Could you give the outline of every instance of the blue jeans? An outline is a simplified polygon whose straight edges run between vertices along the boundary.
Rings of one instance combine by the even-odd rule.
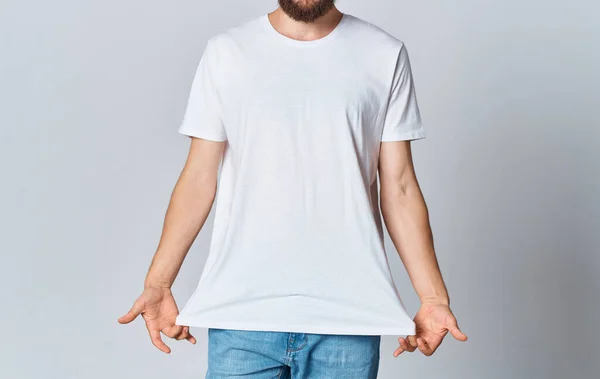
[[[208,369],[206,375],[206,379],[229,378],[262,379],[282,379],[286,378],[301,379],[376,379],[379,365],[381,336],[361,335],[342,335],[239,330],[208,328]]]

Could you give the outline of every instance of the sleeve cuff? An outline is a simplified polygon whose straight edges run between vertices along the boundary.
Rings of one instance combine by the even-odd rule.
[[[401,131],[389,133],[382,135],[381,142],[403,141],[408,140],[415,140],[422,139],[426,137],[426,133],[422,125],[417,126],[412,128],[412,130],[406,131]]]
[[[183,126],[178,129],[179,134],[185,135],[191,137],[199,138],[212,141],[221,142],[225,141],[227,137],[220,133],[203,130],[202,131]]]

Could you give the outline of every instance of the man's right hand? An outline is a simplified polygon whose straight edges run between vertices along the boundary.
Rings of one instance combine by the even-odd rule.
[[[189,327],[176,325],[175,324],[176,317],[179,313],[178,309],[170,289],[165,287],[147,287],[139,298],[134,302],[133,306],[129,312],[117,320],[122,324],[127,324],[131,322],[141,314],[145,321],[152,343],[160,350],[168,354],[172,351],[161,339],[161,332],[167,336],[179,340],[187,339],[190,343],[195,344],[196,340],[189,332]]]

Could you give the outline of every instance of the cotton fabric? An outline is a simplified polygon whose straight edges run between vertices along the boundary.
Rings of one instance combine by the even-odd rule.
[[[300,41],[284,36],[275,30],[265,15],[223,31],[208,40],[193,81],[185,114],[179,132],[187,136],[226,142],[218,188],[212,237],[207,260],[196,290],[177,318],[177,325],[247,330],[366,335],[414,335],[416,325],[408,315],[391,275],[384,245],[382,225],[378,202],[377,172],[380,143],[425,138],[425,133],[417,103],[407,50],[403,42],[375,26],[352,15],[345,14],[333,32],[318,40]]]

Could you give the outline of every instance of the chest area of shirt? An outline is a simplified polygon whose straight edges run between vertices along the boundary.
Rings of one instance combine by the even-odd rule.
[[[303,119],[309,122],[331,117],[338,117],[375,123],[385,110],[389,92],[388,83],[381,79],[378,72],[351,61],[339,60],[283,59],[279,60],[252,61],[233,70],[223,79],[220,88],[222,101],[225,113],[232,116],[239,115],[252,118],[286,119],[290,118]]]

